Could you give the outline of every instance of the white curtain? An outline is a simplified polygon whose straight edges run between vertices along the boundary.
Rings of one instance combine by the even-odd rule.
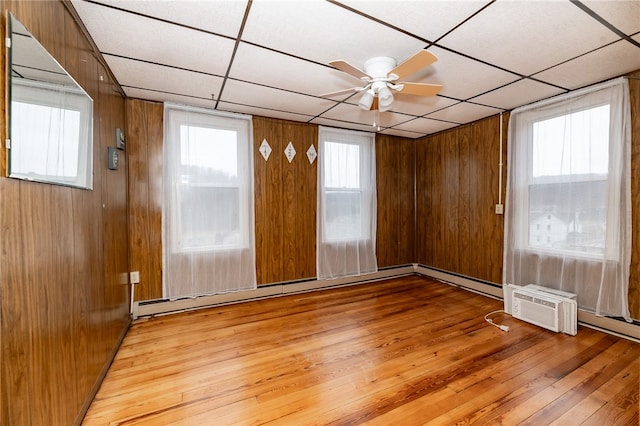
[[[250,116],[217,113],[209,110],[170,104],[164,104],[165,133],[163,154],[164,168],[163,242],[164,260],[163,283],[164,297],[172,299],[252,289],[256,289],[254,226],[252,132]]]
[[[579,307],[601,316],[623,317],[629,322],[628,291],[631,245],[630,167],[630,111],[628,82],[623,78],[517,109],[512,112],[509,123],[507,200],[505,224],[504,282],[522,285],[533,283],[576,293]]]
[[[318,177],[317,260],[317,279],[328,279],[372,273],[377,271],[376,248],[376,221],[377,217],[375,159],[375,135],[370,133],[333,129],[320,126],[319,130]]]

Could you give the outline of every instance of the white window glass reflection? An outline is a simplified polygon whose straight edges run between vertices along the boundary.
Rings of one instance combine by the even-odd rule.
[[[11,135],[10,176],[39,181],[44,181],[91,188],[92,156],[90,127],[92,108],[91,100],[85,95],[72,88],[50,84],[18,81],[14,81],[12,88],[11,117]]]

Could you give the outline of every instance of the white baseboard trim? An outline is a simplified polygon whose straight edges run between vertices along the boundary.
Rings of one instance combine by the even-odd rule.
[[[459,275],[449,273],[444,271],[423,266],[418,264],[414,264],[414,268],[417,274],[430,277],[451,284],[462,287],[466,289],[483,295],[488,296],[502,300],[503,296],[503,288]]]
[[[164,315],[203,308],[262,299],[300,293],[360,284],[413,274],[415,273],[414,266],[408,265],[394,268],[384,269],[372,274],[327,280],[311,280],[307,281],[278,283],[260,286],[255,290],[242,291],[222,294],[175,300],[166,300],[147,302],[133,302],[132,316],[135,320],[141,317]]]
[[[416,264],[414,264],[414,268],[417,274],[431,277],[438,280],[461,287],[473,292],[498,299],[503,300],[503,293],[502,288],[494,284],[487,283],[462,276],[431,268]],[[578,309],[578,323],[586,327],[592,328],[640,343],[640,326],[616,319],[605,317],[600,317],[590,312]]]

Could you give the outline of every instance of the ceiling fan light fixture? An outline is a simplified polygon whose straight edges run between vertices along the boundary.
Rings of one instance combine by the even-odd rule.
[[[378,92],[379,103],[380,107],[390,107],[393,102],[394,98],[392,93],[390,89],[386,86],[385,86],[381,88],[380,88]]]
[[[370,110],[371,106],[372,106],[375,95],[375,92],[372,90],[368,90],[363,93],[363,94],[359,102],[359,106],[364,110]]]

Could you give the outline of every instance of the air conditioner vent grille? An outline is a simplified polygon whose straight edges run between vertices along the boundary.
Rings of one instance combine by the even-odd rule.
[[[503,286],[505,311],[514,317],[548,329],[557,332],[562,332],[573,335],[577,334],[577,302],[574,294],[564,292],[535,285],[521,286],[507,284]]]

